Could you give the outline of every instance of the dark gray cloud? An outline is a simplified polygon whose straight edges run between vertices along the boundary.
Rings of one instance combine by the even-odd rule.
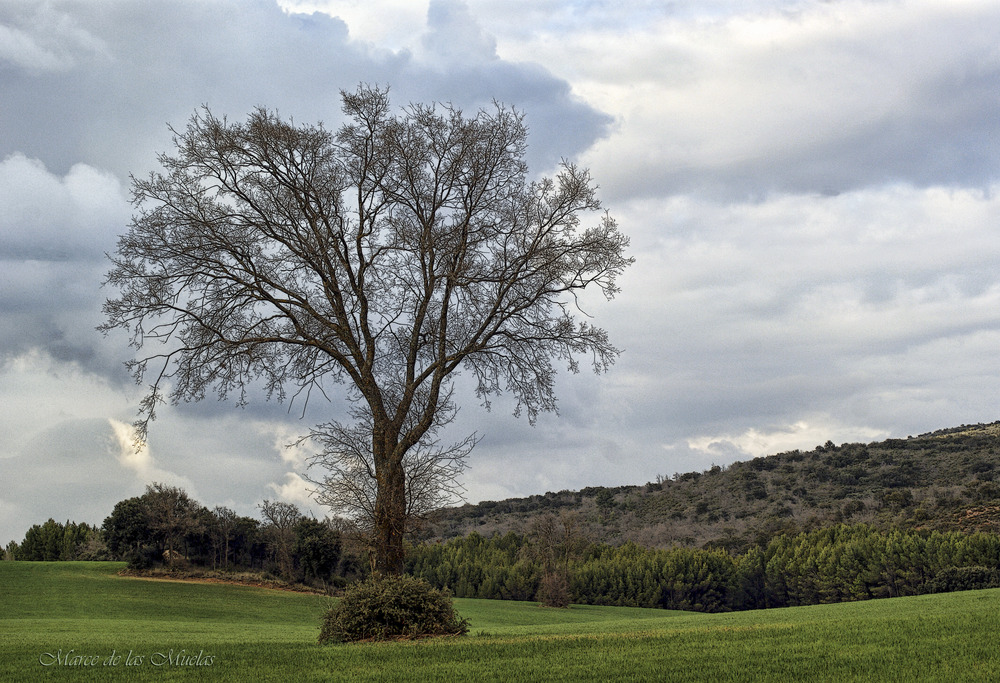
[[[434,11],[428,39],[432,45],[453,47],[438,64],[416,63],[409,52],[389,52],[350,40],[345,22],[323,14],[303,15],[285,13],[272,0],[183,0],[167,3],[97,3],[71,0],[48,3],[17,3],[0,10],[0,23],[12,26],[26,42],[55,55],[50,59],[9,56],[17,46],[0,52],[0,80],[5,94],[0,112],[0,158],[16,152],[41,161],[53,172],[61,175],[80,162],[124,176],[143,173],[155,164],[154,152],[169,149],[168,123],[180,128],[200,105],[207,104],[217,113],[240,119],[255,106],[266,106],[298,121],[336,123],[340,115],[340,89],[352,90],[361,82],[391,85],[397,103],[445,99],[470,107],[488,104],[494,97],[535,111],[549,120],[557,117],[570,132],[549,142],[542,135],[535,147],[535,162],[550,165],[567,151],[559,145],[567,138],[573,140],[573,152],[584,148],[604,130],[607,120],[588,106],[571,98],[566,84],[536,65],[505,63],[495,58],[466,60],[471,20],[458,5]],[[451,68],[462,63],[463,73],[453,80]],[[53,23],[63,28],[53,34]]]
[[[346,27],[334,18],[304,18],[286,15],[272,1],[184,1],[158,4],[73,2],[29,3],[36,13],[22,12],[17,22],[23,32],[39,42],[46,40],[47,24],[41,17],[53,14],[76,35],[85,35],[94,47],[86,51],[64,38],[57,47],[68,54],[65,67],[48,69],[10,64],[2,73],[5,92],[3,154],[17,151],[45,162],[53,172],[62,173],[80,161],[122,176],[149,168],[155,162],[151,152],[165,149],[170,139],[166,124],[182,125],[196,108],[205,103],[238,118],[257,105],[278,107],[309,121],[336,111],[338,87],[349,87],[366,73],[377,80],[386,75],[385,60],[374,59],[347,45]]]

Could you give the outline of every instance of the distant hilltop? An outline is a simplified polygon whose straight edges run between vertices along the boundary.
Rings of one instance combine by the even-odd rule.
[[[475,531],[482,535],[526,531],[535,518],[549,512],[576,514],[580,528],[590,541],[618,544],[628,541],[651,547],[718,547],[739,553],[780,533],[793,533],[844,523],[867,523],[882,529],[1000,530],[1000,422],[942,429],[913,437],[868,443],[825,444],[808,451],[794,450],[633,486],[587,488],[443,509],[430,517],[421,537],[428,540],[454,538]]]

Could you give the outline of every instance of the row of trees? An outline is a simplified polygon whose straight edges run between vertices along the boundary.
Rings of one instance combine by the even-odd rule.
[[[407,572],[460,597],[541,601],[552,606],[580,603],[708,611],[722,611],[827,603],[1000,586],[1000,536],[985,532],[881,531],[870,525],[844,525],[796,534],[782,534],[735,557],[721,549],[652,549],[629,543],[618,546],[585,542],[568,515],[551,516],[534,524],[526,536],[512,533],[487,539],[476,533],[450,542],[415,545],[408,555]],[[180,489],[154,484],[141,496],[120,501],[101,527],[49,520],[28,530],[23,541],[6,546],[8,560],[86,560],[125,559],[136,567],[163,564],[269,571],[284,578],[322,585],[339,584],[365,573],[363,563],[345,544],[344,534],[329,522],[304,517],[292,504],[266,501],[260,505],[262,521],[240,516],[225,508],[206,509],[192,500]]]
[[[988,533],[898,531],[884,532],[868,525],[840,525],[825,529],[778,537],[737,557],[719,549],[651,549],[629,543],[619,546],[600,544],[555,544],[565,559],[568,590],[573,603],[668,608],[711,612],[838,602],[1000,586],[1000,536]],[[539,536],[510,533],[488,539],[474,533],[459,540],[416,546],[410,555],[408,571],[438,587],[447,587],[458,597],[543,601],[550,570],[539,559]]]
[[[15,560],[126,560],[133,568],[147,568],[154,565],[195,566],[226,570],[248,569],[269,572],[289,581],[303,581],[319,585],[342,582],[363,572],[364,568],[357,554],[345,545],[344,533],[330,520],[320,521],[304,516],[296,506],[282,502],[264,501],[260,506],[261,520],[243,516],[224,506],[209,509],[190,498],[183,489],[155,483],[147,486],[145,494],[119,501],[101,527],[69,522],[63,524],[50,520],[30,528],[21,544],[12,541],[6,548],[6,557]]]
[[[4,556],[10,560],[45,561],[101,560],[110,559],[101,529],[84,523],[76,523],[68,521],[64,524],[50,518],[43,524],[35,524],[27,531],[24,540],[19,544],[13,540],[6,546]]]

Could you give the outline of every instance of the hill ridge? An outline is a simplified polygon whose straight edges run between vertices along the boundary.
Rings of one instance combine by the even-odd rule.
[[[642,484],[613,487],[595,486],[443,509],[430,516],[420,537],[424,540],[448,539],[475,531],[486,536],[508,532],[525,533],[535,518],[548,513],[575,514],[582,532],[592,541],[618,544],[629,541],[652,547],[720,547],[738,553],[779,533],[792,533],[847,522],[868,523],[879,528],[918,528],[972,530],[1000,530],[1000,486],[993,480],[1000,477],[1000,421],[947,428],[913,436],[866,443],[823,444],[809,451],[793,450],[664,478]]]

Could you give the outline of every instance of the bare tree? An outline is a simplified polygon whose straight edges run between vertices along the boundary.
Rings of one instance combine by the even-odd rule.
[[[175,137],[176,154],[159,156],[164,172],[133,180],[133,200],[138,212],[118,245],[107,280],[121,295],[106,302],[104,330],[127,329],[137,356],[127,364],[140,384],[152,377],[136,426],[142,438],[160,403],[201,400],[209,391],[244,402],[257,379],[268,396],[282,398],[326,391],[328,382],[345,383],[363,418],[334,436],[335,441],[352,434],[365,441],[352,447],[369,453],[376,485],[371,515],[377,569],[400,572],[407,510],[407,455],[443,423],[440,415],[452,413],[452,374],[462,368],[472,380],[481,402],[508,391],[533,424],[538,412],[556,410],[553,360],[578,371],[577,356],[586,355],[596,373],[607,370],[619,354],[603,329],[574,318],[578,292],[593,286],[610,298],[617,292],[616,278],[631,261],[622,254],[629,242],[599,203],[589,172],[565,162],[556,176],[529,183],[524,158],[527,135],[523,114],[499,105],[468,118],[452,106],[414,104],[394,115],[386,90],[364,87],[341,96],[348,122],[334,134],[320,126],[291,124],[260,108],[244,123],[231,123],[203,109]],[[581,216],[597,213],[596,224],[581,229]]]
[[[223,506],[216,506],[213,511],[213,524],[211,530],[211,537],[215,552],[214,562],[219,562],[224,568],[229,566],[229,547],[236,525],[238,517],[235,511]]]
[[[279,567],[279,571],[286,580],[294,579],[293,552],[295,541],[295,526],[304,517],[295,505],[283,502],[265,500],[258,506],[266,523],[263,530],[270,551]]]
[[[541,565],[542,574],[536,598],[545,605],[551,607],[568,607],[571,599],[570,586],[570,560],[580,554],[586,541],[580,532],[579,518],[576,513],[563,511],[558,517],[550,512],[534,520],[528,533],[528,543],[523,547],[527,556]]]
[[[299,441],[314,440],[322,446],[320,452],[309,460],[310,469],[317,465],[324,474],[319,478],[305,477],[318,487],[313,492],[318,502],[329,507],[337,514],[354,522],[357,528],[371,540],[375,526],[378,486],[377,467],[371,445],[374,424],[370,411],[357,404],[351,412],[354,423],[333,422],[320,425]],[[466,466],[466,459],[479,439],[473,434],[456,443],[444,446],[435,438],[439,428],[453,420],[455,409],[448,397],[441,401],[432,426],[404,455],[402,463],[405,475],[405,502],[404,533],[411,532],[427,513],[463,499],[464,488],[459,479]]]

